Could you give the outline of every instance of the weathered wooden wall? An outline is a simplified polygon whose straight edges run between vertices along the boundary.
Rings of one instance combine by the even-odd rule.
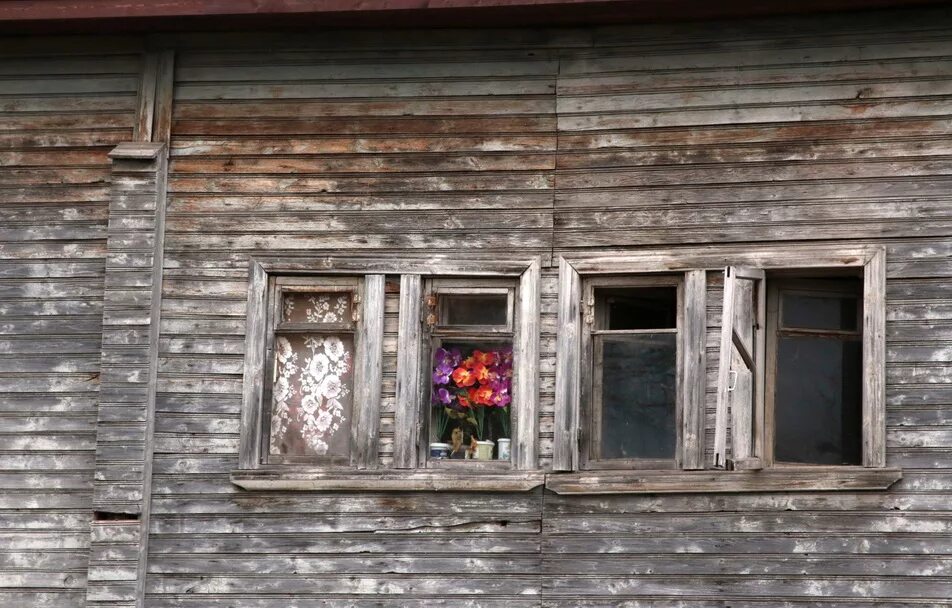
[[[947,17],[933,22],[849,19],[818,22],[771,22],[762,27],[737,26],[604,32],[595,39],[596,48],[562,59],[558,93],[559,137],[554,246],[556,252],[625,247],[688,249],[709,244],[724,253],[822,242],[886,244],[888,264],[888,464],[904,467],[904,478],[888,492],[660,497],[546,497],[543,525],[546,606],[615,605],[626,600],[637,606],[865,606],[946,605],[952,596],[952,512],[952,451],[949,351],[950,246],[950,111],[952,107],[952,41]],[[711,449],[721,295],[719,275],[709,274],[708,453]]]
[[[952,128],[952,18],[945,10],[729,23],[565,30],[179,35],[166,40],[177,49],[159,358],[151,532],[146,590],[147,606],[618,606],[943,606],[952,595],[952,240],[950,132]],[[888,463],[905,468],[903,480],[887,492],[565,497],[541,490],[518,495],[248,492],[231,485],[227,474],[237,466],[248,257],[257,254],[437,252],[504,257],[515,248],[544,255],[540,465],[551,462],[558,254],[703,248],[720,253],[823,243],[887,245]],[[26,219],[2,241],[4,308],[19,302],[22,317],[5,310],[3,323],[21,338],[0,341],[6,350],[33,343],[55,317],[37,317],[28,291],[51,283],[51,307],[88,302],[96,327],[73,329],[83,310],[66,327],[91,343],[88,374],[19,368],[33,358],[3,355],[4,381],[17,388],[35,376],[42,387],[0,402],[14,423],[48,424],[44,407],[81,414],[50,419],[86,423],[72,490],[52,493],[88,505],[101,297],[104,216],[60,233],[73,240],[92,222],[100,231],[76,242],[8,243],[13,237],[38,239],[52,222],[31,214],[55,206],[21,205],[16,198],[0,210]],[[89,515],[77,504],[60,511],[0,511],[0,533],[25,543],[1,556],[6,587],[37,586],[48,555],[17,553],[39,533],[50,543],[79,542]],[[380,461],[389,465],[392,451],[397,295],[388,293]],[[57,432],[44,452],[1,451],[6,468],[44,470],[61,464],[70,439]],[[720,284],[710,272],[708,363],[716,364]],[[64,273],[35,284],[19,259],[44,250],[40,266]],[[2,474],[19,488],[67,478]],[[74,260],[71,246],[100,265],[88,280]],[[3,493],[18,509],[44,492]],[[72,185],[19,191],[16,184],[5,193],[80,191]],[[74,535],[12,530],[61,526]],[[70,555],[78,576],[86,569],[81,548]],[[67,400],[42,395],[67,381]],[[66,297],[64,284],[92,290]],[[104,198],[76,210],[106,209]],[[4,184],[23,173],[3,171]]]
[[[62,39],[55,42],[23,39],[0,42],[0,354],[0,606],[83,606],[89,550],[96,420],[99,389],[105,238],[110,190],[108,152],[115,144],[131,140],[141,59],[137,47],[123,41]]]
[[[260,605],[350,605],[360,597],[377,605],[534,605],[745,606],[939,603],[952,591],[949,496],[952,439],[948,360],[949,123],[952,64],[951,23],[931,18],[836,19],[552,32],[356,34],[259,40],[266,52],[232,40],[184,39],[176,76],[160,383],[153,534],[147,591],[153,606],[200,604],[216,599]],[[727,251],[807,241],[882,242],[889,246],[889,462],[907,468],[904,479],[892,492],[579,498],[537,492],[515,496],[246,493],[228,484],[227,473],[236,463],[247,257],[252,254],[419,250],[505,254],[511,247],[557,253],[627,248],[662,249],[711,244]],[[544,278],[541,464],[551,459],[556,281],[551,265]],[[381,461],[387,465],[392,420],[395,295],[388,303],[388,342]],[[711,273],[709,362],[716,362],[719,284]]]

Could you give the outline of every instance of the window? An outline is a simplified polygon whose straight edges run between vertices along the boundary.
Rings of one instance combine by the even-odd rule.
[[[252,260],[250,271],[239,467],[231,476],[232,482],[246,489],[519,491],[537,487],[545,481],[537,460],[540,302],[540,260],[535,258],[457,262],[409,258],[384,260],[355,256]],[[392,463],[379,455],[383,389],[385,294],[399,291]],[[450,449],[430,457],[430,443],[447,443]],[[441,356],[447,365],[434,364]],[[449,376],[433,378],[437,371]]]
[[[384,275],[327,275],[309,276],[266,272],[261,264],[252,264],[252,282],[249,292],[249,317],[246,341],[246,373],[240,449],[240,468],[249,470],[279,466],[308,465],[330,469],[371,468],[377,456],[378,408],[380,400]]]
[[[864,376],[881,374],[882,363],[864,356],[864,336],[864,292],[862,267],[852,271],[783,269],[774,271],[730,267],[725,270],[724,305],[718,392],[718,416],[715,441],[715,466],[752,470],[775,465],[864,465]],[[733,456],[729,458],[726,451],[727,423],[725,409],[729,409]],[[867,412],[872,416],[879,407],[876,393],[867,395]]]
[[[582,351],[586,364],[583,370],[583,390],[584,418],[591,423],[583,426],[582,467],[590,468],[674,468],[678,463],[679,423],[681,418],[680,377],[680,344],[681,290],[679,277],[660,276],[652,278],[601,278],[587,281],[584,287],[586,304]]]
[[[494,463],[498,466],[508,466],[511,456],[512,408],[518,411],[519,403],[513,403],[514,344],[516,321],[514,317],[514,282],[505,280],[432,279],[426,286],[427,325],[430,334],[429,401],[429,440],[421,461],[432,467]]]
[[[268,350],[271,358],[271,374],[266,380],[264,428],[262,434],[266,449],[264,459],[267,464],[299,461],[349,465],[351,461],[356,348],[359,339],[355,332],[360,298],[359,282],[351,278],[306,279],[279,277],[273,281],[273,304]]]
[[[766,463],[841,465],[862,465],[862,406],[863,370],[862,283],[860,277],[779,278],[775,280],[768,274],[767,313],[767,352],[765,429],[768,433]]]
[[[885,489],[901,477],[901,470],[885,467],[885,253],[878,247],[792,246],[726,254],[704,249],[607,255],[583,254],[560,262],[553,470],[559,473],[547,476],[546,487],[562,494],[669,492],[739,492]],[[723,307],[711,338],[721,335],[716,374],[708,381],[705,354],[708,338],[707,280],[726,261],[737,263],[724,272]],[[716,406],[713,424],[706,424],[706,392]]]

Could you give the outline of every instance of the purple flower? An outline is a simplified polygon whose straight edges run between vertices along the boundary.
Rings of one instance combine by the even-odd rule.
[[[445,385],[449,383],[450,375],[453,371],[453,367],[441,364],[440,364],[433,370],[432,379],[435,385]]]
[[[437,401],[445,405],[449,405],[454,399],[454,396],[445,388],[439,388],[434,394]]]

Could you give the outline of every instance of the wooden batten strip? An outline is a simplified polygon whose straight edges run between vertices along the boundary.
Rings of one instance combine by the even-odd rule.
[[[537,453],[539,384],[539,366],[540,348],[539,344],[540,326],[541,288],[540,281],[541,273],[540,262],[536,261],[529,266],[520,278],[518,324],[515,401],[516,417],[516,434],[512,455],[514,468],[522,470],[533,470],[538,468]]]
[[[393,466],[399,469],[414,469],[417,465],[422,422],[421,401],[423,394],[423,384],[421,363],[422,331],[422,276],[418,274],[405,274],[401,276],[399,314],[399,333],[397,351],[396,406],[395,414]]]
[[[382,365],[384,330],[385,274],[366,275],[363,291],[363,309],[360,320],[359,349],[356,377],[359,383],[356,393],[355,408],[354,443],[356,454],[356,464],[359,469],[372,469],[378,466],[377,448],[379,433],[380,418],[379,414],[383,379]]]
[[[560,258],[559,265],[558,335],[556,344],[555,433],[553,451],[553,471],[571,471],[578,469],[579,459],[579,441],[580,390],[579,379],[581,364],[580,327],[581,277],[574,267],[565,258]]]
[[[148,142],[152,141],[154,115],[155,109],[156,82],[159,60],[158,53],[151,52],[144,55],[138,98],[138,107],[133,135],[134,141]]]
[[[867,467],[882,467],[886,465],[886,372],[885,368],[886,354],[886,264],[885,248],[879,248],[867,262],[864,273],[863,367],[864,371],[863,400],[863,464]]]
[[[707,335],[706,312],[706,271],[697,270],[686,272],[684,292],[684,330],[682,334],[683,354],[682,452],[681,459],[683,469],[704,469],[704,423],[706,376],[706,341]]]

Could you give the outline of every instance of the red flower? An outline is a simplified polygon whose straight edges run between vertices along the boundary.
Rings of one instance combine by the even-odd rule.
[[[492,377],[492,373],[489,367],[481,363],[477,363],[474,367],[472,371],[476,378],[480,383],[484,383],[488,382],[493,379]]]
[[[460,387],[469,387],[476,383],[476,375],[470,370],[463,367],[458,367],[453,372],[451,377],[455,384]]]
[[[457,396],[458,401],[461,406],[468,408],[472,406],[471,400],[466,392],[460,392]]]
[[[471,390],[471,395],[475,403],[482,405],[491,405],[492,401],[493,391],[491,387],[487,386],[481,386],[475,390],[474,395]]]
[[[489,366],[494,364],[497,360],[497,356],[495,352],[483,352],[476,349],[473,353],[472,357],[477,363],[485,366]]]
[[[476,363],[475,357],[472,355],[464,359],[463,359],[460,365],[467,369],[472,369]]]

